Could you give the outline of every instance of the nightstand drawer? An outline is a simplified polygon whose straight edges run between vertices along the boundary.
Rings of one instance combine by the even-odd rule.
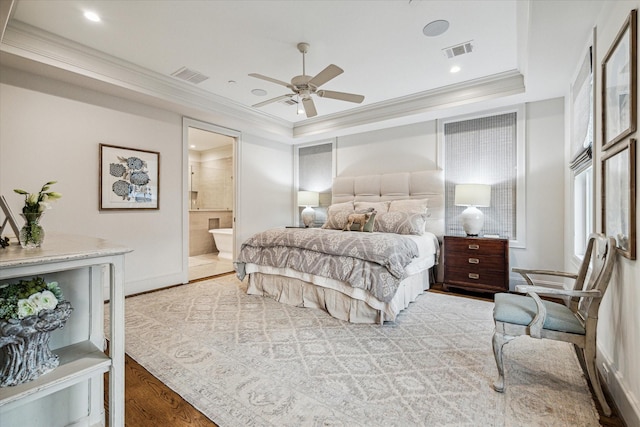
[[[468,270],[452,268],[449,268],[446,273],[445,281],[449,283],[458,282],[456,283],[475,284],[483,284],[495,287],[496,288],[503,288],[505,280],[505,273],[500,271],[472,270]]]
[[[504,246],[503,240],[475,239],[460,238],[458,239],[446,239],[446,251],[458,254],[468,254],[469,256],[473,256],[473,254],[497,254],[502,253]]]
[[[490,270],[504,272],[505,266],[504,257],[498,256],[490,256],[478,254],[455,254],[455,256],[451,256],[444,259],[448,267],[457,269]]]

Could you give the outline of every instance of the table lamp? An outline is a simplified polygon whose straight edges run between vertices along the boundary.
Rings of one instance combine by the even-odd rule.
[[[318,206],[319,202],[319,193],[311,191],[298,191],[298,206],[306,206],[301,213],[301,218],[303,223],[306,228],[312,225],[315,220],[315,212],[312,207]]]
[[[477,236],[482,228],[484,221],[484,214],[476,207],[486,207],[490,206],[491,194],[491,186],[483,184],[460,184],[455,186],[455,199],[454,204],[457,206],[467,206],[460,216],[463,228],[467,236]]]

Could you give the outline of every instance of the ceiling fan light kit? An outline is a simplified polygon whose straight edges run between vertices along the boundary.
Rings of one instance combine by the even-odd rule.
[[[284,86],[290,89],[293,93],[284,95],[261,102],[252,106],[258,108],[276,102],[287,99],[291,99],[297,96],[303,107],[307,118],[317,116],[317,111],[311,95],[315,95],[323,98],[327,98],[356,103],[360,103],[364,101],[364,96],[350,93],[325,90],[318,90],[319,87],[336,77],[345,71],[334,64],[329,65],[319,73],[312,77],[306,74],[305,56],[311,46],[307,43],[302,42],[297,44],[297,49],[302,53],[303,59],[303,66],[302,75],[296,76],[291,79],[291,83],[287,83],[283,81],[255,73],[248,74],[249,76]]]

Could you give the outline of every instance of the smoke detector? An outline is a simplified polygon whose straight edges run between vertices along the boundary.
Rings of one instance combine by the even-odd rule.
[[[471,53],[474,47],[472,44],[473,40],[472,40],[452,46],[442,49],[445,56],[450,59],[465,54]]]

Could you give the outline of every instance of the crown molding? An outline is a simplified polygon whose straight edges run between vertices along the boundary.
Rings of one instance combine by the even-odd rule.
[[[251,127],[289,138],[292,136],[292,123],[251,108],[185,83],[109,55],[103,53],[20,22],[11,21],[8,25],[0,46],[0,52],[9,54],[38,63],[43,64],[78,75],[140,94],[209,113],[219,114],[246,123],[251,123]]]
[[[116,93],[125,91],[139,95],[139,101],[148,103],[150,98],[163,101],[167,105],[185,107],[206,113],[212,113],[226,118],[222,125],[231,127],[235,126],[244,131],[265,132],[277,136],[280,141],[292,143],[312,137],[364,126],[372,125],[443,109],[524,93],[525,89],[523,75],[515,70],[356,108],[344,112],[325,115],[294,123],[257,110],[183,82],[111,56],[20,22],[10,21],[0,44],[0,52],[22,58],[21,67],[25,67],[24,63],[44,64],[75,76],[81,76],[86,79],[67,78],[68,80],[101,91],[117,88]],[[41,75],[43,67],[36,67]]]
[[[517,69],[485,77],[418,93],[349,110],[349,114],[333,114],[306,120],[294,125],[294,137],[300,137],[307,136],[385,121],[413,115],[485,101],[523,93],[525,92],[524,79]]]

